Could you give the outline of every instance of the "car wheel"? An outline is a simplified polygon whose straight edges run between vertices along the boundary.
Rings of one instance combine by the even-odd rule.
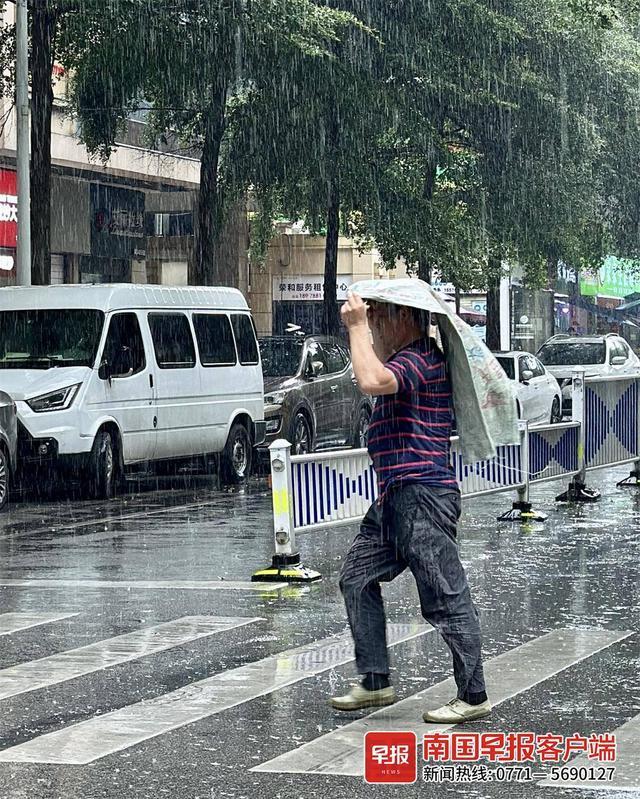
[[[115,492],[116,476],[116,459],[114,446],[111,434],[103,429],[96,436],[90,455],[89,469],[90,477],[90,496],[95,499],[107,499],[112,498]]]
[[[250,476],[251,472],[253,454],[251,437],[243,423],[237,422],[232,425],[224,450],[221,455],[220,466],[220,477],[222,482],[226,484],[236,484],[242,482]]]
[[[8,503],[10,484],[10,469],[8,457],[4,448],[0,447],[0,511],[5,509]]]
[[[291,454],[296,455],[309,454],[312,450],[312,438],[310,425],[307,418],[303,413],[299,412],[294,418],[291,435]]]
[[[368,439],[368,433],[371,416],[371,410],[364,405],[360,410],[353,440],[353,447],[357,449],[363,449],[367,447]]]
[[[561,402],[559,398],[555,397],[552,404],[550,422],[552,424],[557,424],[562,421],[562,417]]]

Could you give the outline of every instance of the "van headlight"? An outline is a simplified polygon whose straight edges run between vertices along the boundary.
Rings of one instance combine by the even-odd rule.
[[[74,400],[82,383],[73,385],[26,400],[30,408],[36,413],[69,409]]]

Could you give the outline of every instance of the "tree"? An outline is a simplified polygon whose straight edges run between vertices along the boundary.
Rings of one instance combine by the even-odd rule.
[[[340,324],[336,296],[337,261],[339,236],[350,213],[362,205],[362,197],[372,184],[372,175],[376,168],[372,144],[382,119],[387,119],[384,92],[372,68],[373,55],[380,46],[379,39],[372,30],[372,15],[355,3],[341,3],[332,13],[344,14],[353,22],[334,38],[321,58],[305,51],[291,52],[286,63],[284,83],[280,75],[263,72],[254,83],[247,103],[240,111],[239,134],[235,139],[235,152],[229,163],[232,170],[231,182],[249,186],[266,207],[288,218],[303,219],[310,233],[326,235],[323,330],[327,333],[337,333]],[[364,4],[369,9],[375,4]]]
[[[339,37],[341,31],[356,21],[351,16],[305,0],[179,0],[167,4],[159,14],[157,4],[122,2],[95,16],[89,37],[85,34],[86,23],[67,32],[66,58],[74,73],[73,105],[82,122],[83,138],[90,150],[108,156],[129,113],[143,104],[148,107],[152,133],[173,136],[202,153],[195,267],[189,282],[203,284],[237,284],[237,273],[216,259],[216,248],[226,207],[240,196],[245,187],[221,175],[234,176],[227,161],[234,150],[233,139],[242,124],[252,124],[250,99],[253,85],[266,77],[283,85],[287,75],[283,68],[297,52],[312,60],[326,56],[328,44]],[[269,140],[278,134],[273,128],[257,147],[269,148]]]
[[[47,285],[50,281],[51,249],[51,233],[50,215],[51,203],[51,127],[53,107],[53,69],[56,58],[56,47],[60,30],[69,15],[79,15],[81,5],[71,0],[29,0],[28,7],[30,26],[31,120],[31,149],[30,172],[32,279],[33,284]],[[2,45],[0,52],[1,63],[5,76],[10,76],[3,84],[3,94],[11,96],[14,90],[15,26],[5,24],[0,34]],[[4,12],[7,3],[0,3],[0,11]],[[88,6],[93,0],[86,0]]]

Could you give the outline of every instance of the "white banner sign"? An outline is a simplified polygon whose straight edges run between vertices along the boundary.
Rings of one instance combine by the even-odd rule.
[[[322,301],[324,297],[323,286],[324,278],[320,275],[297,276],[275,277],[273,281],[273,300],[278,301]],[[346,299],[348,289],[352,281],[351,276],[339,276],[336,285],[337,299],[341,301]]]

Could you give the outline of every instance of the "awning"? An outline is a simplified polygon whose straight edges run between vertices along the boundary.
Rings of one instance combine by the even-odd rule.
[[[617,311],[624,311],[637,308],[640,306],[640,299],[619,305],[614,309]]]

